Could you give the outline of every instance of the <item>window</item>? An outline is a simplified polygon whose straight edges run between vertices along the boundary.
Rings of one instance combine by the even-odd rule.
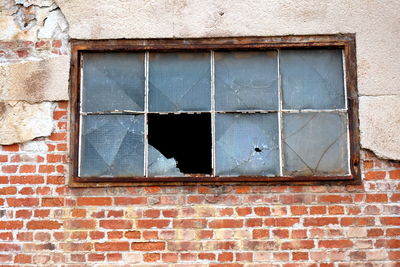
[[[95,182],[95,184],[145,182],[213,182],[315,181],[355,181],[359,179],[359,153],[355,59],[355,42],[354,35],[239,38],[88,41],[72,41],[71,126],[72,124],[71,149],[73,185]]]

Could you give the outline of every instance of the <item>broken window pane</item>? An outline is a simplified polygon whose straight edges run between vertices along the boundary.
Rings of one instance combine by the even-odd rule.
[[[148,173],[155,173],[161,176],[167,176],[171,173],[162,173],[165,163],[165,158],[175,161],[180,172],[186,174],[190,173],[201,174],[211,174],[212,169],[211,164],[211,113],[204,113],[202,114],[170,114],[166,115],[154,114],[148,114],[148,137],[149,147],[152,146],[166,158],[161,157],[155,153],[149,153],[149,161],[151,168]],[[158,162],[161,159],[162,163]]]
[[[148,175],[151,176],[183,176],[183,175],[177,167],[177,163],[175,159],[173,158],[167,158],[162,154],[155,148],[149,144],[148,151],[149,162],[148,167]]]
[[[83,91],[82,108],[84,112],[100,112],[116,110],[121,110],[144,111],[144,53],[113,53],[85,53],[83,56],[84,61],[83,76]]]
[[[149,111],[154,112],[196,111],[210,111],[211,101],[211,94],[210,53],[187,53],[181,52],[179,53],[150,53],[149,70]]]
[[[318,113],[307,113],[283,114],[283,138],[282,143],[283,147],[284,175],[297,176],[320,175],[343,175],[348,174],[347,126],[347,121],[346,114],[322,112]]]
[[[248,52],[250,51],[242,52],[234,51],[236,52],[215,52],[215,80],[216,110],[226,111],[245,110],[278,110],[278,81],[277,58],[277,51]]]
[[[81,134],[82,138],[81,153],[80,177],[111,177],[144,176],[144,115],[90,115],[88,116],[83,116],[82,130]]]
[[[340,49],[305,49],[301,50],[282,50],[280,54],[280,70],[282,78],[283,109],[338,109],[345,108],[343,73],[342,52]]]
[[[274,176],[279,174],[279,147],[278,120],[276,112],[268,114],[216,114],[216,174],[220,176],[260,175],[265,176]]]

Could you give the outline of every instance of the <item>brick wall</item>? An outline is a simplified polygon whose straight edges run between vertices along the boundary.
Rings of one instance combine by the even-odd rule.
[[[67,102],[57,102],[54,109],[55,132],[48,138],[39,138],[31,142],[2,147],[0,155],[0,260],[1,266],[129,266],[133,265],[150,266],[319,266],[400,266],[400,163],[380,160],[368,152],[363,151],[363,184],[359,186],[275,186],[271,185],[259,186],[154,186],[74,189],[68,187],[67,163],[68,159],[67,134]]]

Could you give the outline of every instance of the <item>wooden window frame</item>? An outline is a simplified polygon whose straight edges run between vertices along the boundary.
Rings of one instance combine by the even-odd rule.
[[[252,183],[250,184],[263,183],[320,184],[330,183],[341,184],[357,184],[361,182],[358,107],[356,60],[356,45],[355,34],[338,34],[334,35],[287,36],[269,37],[239,37],[217,38],[175,39],[149,39],[119,40],[71,40],[70,102],[70,176],[69,183],[71,187],[93,187],[174,184],[199,184]],[[345,88],[347,92],[349,136],[350,175],[340,176],[278,176],[274,177],[256,176],[222,177],[205,176],[157,177],[78,177],[78,171],[80,114],[79,113],[81,78],[81,58],[83,52],[138,51],[198,51],[222,49],[226,50],[255,49],[278,49],[281,48],[342,48],[344,52],[345,67],[344,71],[345,79]]]

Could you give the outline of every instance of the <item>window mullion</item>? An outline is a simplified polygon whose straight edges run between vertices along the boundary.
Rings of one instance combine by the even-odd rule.
[[[144,63],[145,86],[144,91],[145,89],[144,98],[145,96],[144,103],[144,176],[148,178],[148,105],[149,85],[149,52],[145,52]]]
[[[278,49],[277,52],[277,63],[278,83],[278,117],[279,145],[279,169],[280,171],[279,176],[283,177],[283,160],[282,141],[283,137],[282,136],[282,124],[283,126],[282,119],[282,114],[283,110],[282,105],[282,89],[281,82],[280,61],[280,49]]]
[[[215,77],[214,52],[215,51],[211,50],[211,57],[210,55],[211,65],[210,69],[211,71],[211,117],[212,143],[212,157],[211,155],[212,161],[212,176],[216,176],[216,161],[215,140],[215,112],[216,114],[215,107]]]

